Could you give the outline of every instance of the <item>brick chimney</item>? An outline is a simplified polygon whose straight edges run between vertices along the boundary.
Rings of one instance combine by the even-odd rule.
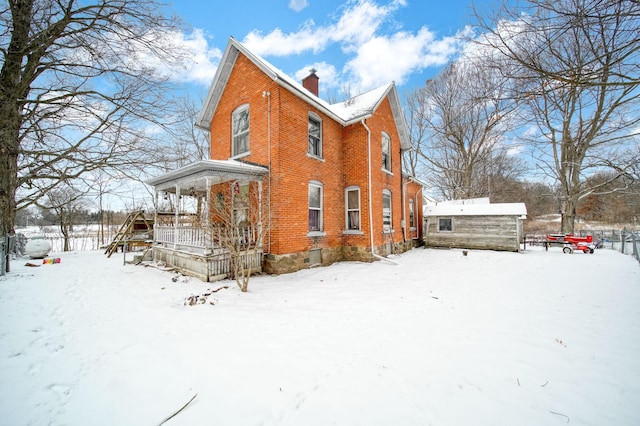
[[[303,87],[311,92],[316,96],[318,96],[319,90],[319,78],[316,74],[316,70],[312,68],[309,75],[302,80]]]

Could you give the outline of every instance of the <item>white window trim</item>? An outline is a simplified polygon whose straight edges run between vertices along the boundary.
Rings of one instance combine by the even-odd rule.
[[[319,223],[318,230],[310,230],[309,228],[308,236],[318,236],[327,235],[324,231],[323,215],[324,205],[323,199],[324,197],[323,183],[316,181],[310,181],[308,185],[308,198],[311,187],[318,187],[320,190],[320,202],[319,215],[318,219]],[[308,205],[307,216],[310,209],[311,211],[311,206]],[[309,204],[309,199],[307,203]]]
[[[415,202],[411,197],[409,200],[409,228],[412,232],[416,230],[416,217]],[[413,225],[411,222],[412,214],[413,212]]]
[[[319,138],[319,151],[320,151],[319,155],[309,152],[308,141],[307,144],[307,155],[312,158],[316,159],[323,160],[324,156],[323,147],[323,122],[320,116],[319,116],[313,112],[308,112],[308,120],[313,120],[318,122],[319,124],[320,135]],[[309,132],[307,137],[310,137]]]
[[[392,192],[385,188],[382,192],[383,197],[382,204],[383,229],[383,233],[390,233],[394,232],[393,225],[393,201]],[[389,198],[389,217],[390,225],[387,227],[384,223],[384,216],[385,218],[384,209],[384,200],[386,194]]]
[[[385,168],[383,164],[380,168],[385,172],[391,174],[393,174],[392,169],[392,152],[391,145],[392,145],[390,136],[385,132],[382,132],[381,146],[382,150],[382,154],[384,155],[384,144],[385,138],[388,142],[388,152],[389,164],[389,168]]]
[[[231,157],[232,159],[239,158],[250,155],[250,119],[251,121],[250,113],[249,104],[247,103],[237,107],[231,114]],[[245,110],[247,110],[249,114],[249,120],[247,132],[247,150],[243,152],[237,153],[234,152],[235,148],[235,141],[234,139],[236,135],[234,133],[234,116]]]
[[[361,190],[359,186],[350,186],[345,189],[345,229],[342,234],[350,234],[359,235],[363,234],[362,227],[362,209],[361,194]],[[348,216],[350,211],[348,205],[348,195],[350,191],[357,191],[358,195],[358,202],[359,224],[359,228],[355,229],[348,228],[349,220]]]

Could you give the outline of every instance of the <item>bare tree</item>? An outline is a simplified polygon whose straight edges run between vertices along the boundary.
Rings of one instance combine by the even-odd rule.
[[[58,186],[50,191],[48,191],[42,204],[37,205],[43,209],[52,211],[57,219],[60,230],[63,237],[63,251],[70,251],[70,233],[73,229],[73,227],[84,212],[84,202],[83,198],[84,194],[72,186],[68,185]]]
[[[403,160],[403,171],[411,176],[417,176],[422,175],[425,171],[424,159],[422,154],[426,153],[429,134],[429,121],[428,98],[426,87],[421,87],[409,93],[405,99],[407,122],[410,132],[411,150],[405,151]]]
[[[508,81],[488,67],[483,66],[484,60],[477,56],[466,58],[448,66],[425,86],[414,93],[413,99],[418,100],[409,103],[412,121],[418,127],[412,129],[414,143],[420,156],[425,162],[429,171],[426,181],[439,190],[442,196],[447,199],[468,198],[487,195],[488,191],[487,175],[502,164],[494,161],[499,156],[505,162],[509,158],[502,155],[504,136],[510,129],[508,123],[515,105],[508,96]]]
[[[169,81],[162,69],[181,64],[185,53],[172,44],[171,30],[177,29],[176,22],[161,15],[159,4],[151,0],[9,0],[0,2],[0,50],[2,57],[0,78],[0,233],[13,232],[16,210],[33,204],[61,184],[75,179],[92,170],[115,168],[124,171],[144,161],[150,151],[149,124],[162,125],[172,104],[167,98]]]
[[[524,135],[535,150],[537,163],[542,174],[555,180],[560,189],[561,232],[573,232],[578,205],[581,199],[602,190],[614,192],[626,190],[633,177],[637,178],[637,165],[640,161],[638,145],[640,118],[639,102],[640,64],[640,1],[612,0],[530,0],[523,9],[515,8],[512,2],[506,3],[496,15],[486,19],[478,17],[480,27],[488,33],[479,42],[500,53],[504,59],[497,65],[502,73],[519,82],[521,103],[526,108],[523,117],[534,128]],[[606,180],[586,179],[591,175],[606,171],[612,172]]]
[[[266,220],[265,207],[265,201],[261,199],[259,186],[257,182],[249,182],[231,181],[233,182],[218,185],[213,191],[215,199],[213,203],[210,234],[214,246],[225,251],[230,255],[231,265],[230,275],[236,282],[242,292],[248,291],[249,280],[253,272],[253,261],[261,262],[260,252],[256,250],[262,247],[263,241],[269,230]]]

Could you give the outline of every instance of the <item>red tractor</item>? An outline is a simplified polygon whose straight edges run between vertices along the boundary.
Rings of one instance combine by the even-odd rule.
[[[579,250],[585,253],[593,254],[595,250],[596,246],[593,242],[592,234],[585,237],[579,237],[572,234],[548,234],[546,237],[546,248],[553,244],[562,245],[564,253],[573,253],[574,250]]]

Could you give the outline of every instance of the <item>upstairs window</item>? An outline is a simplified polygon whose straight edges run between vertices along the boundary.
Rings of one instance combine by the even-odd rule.
[[[249,152],[249,132],[250,128],[249,123],[249,105],[245,104],[237,108],[232,114],[232,157],[238,156]]]
[[[360,189],[356,187],[350,187],[346,189],[345,199],[346,197],[346,229],[352,231],[356,230],[360,230],[361,223],[360,216]]]
[[[388,232],[392,230],[392,211],[391,192],[388,190],[384,190],[382,195],[383,207],[383,231]]]
[[[308,119],[308,154],[317,157],[322,158],[322,122],[319,117],[314,114],[310,113]]]
[[[322,231],[322,212],[323,208],[322,203],[323,188],[321,183],[316,182],[309,182],[309,231]]]
[[[391,142],[390,138],[387,134],[383,132],[382,135],[382,169],[391,172]]]

